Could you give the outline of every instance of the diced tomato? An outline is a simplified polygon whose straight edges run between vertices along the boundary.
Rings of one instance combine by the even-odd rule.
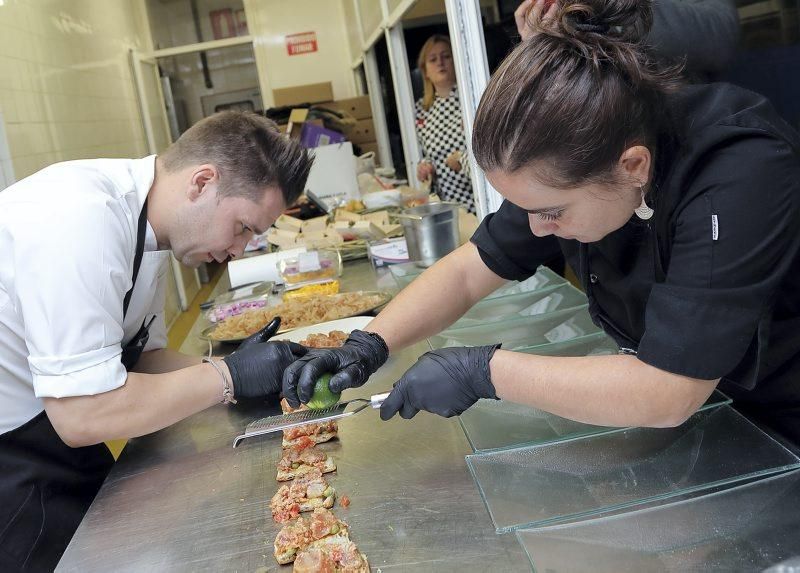
[[[310,447],[314,447],[315,443],[310,437],[306,436],[301,436],[293,447],[296,451],[300,451]]]
[[[300,513],[300,506],[298,503],[294,503],[290,508],[289,511],[292,518],[297,517]]]
[[[340,503],[341,507],[346,508],[351,504],[350,500],[348,496],[345,495],[340,497]]]

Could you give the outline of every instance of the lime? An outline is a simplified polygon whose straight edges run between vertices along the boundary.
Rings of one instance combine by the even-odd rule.
[[[330,390],[329,385],[332,374],[325,374],[317,380],[311,399],[307,403],[308,408],[316,410],[330,407],[338,403],[341,393],[335,393]]]

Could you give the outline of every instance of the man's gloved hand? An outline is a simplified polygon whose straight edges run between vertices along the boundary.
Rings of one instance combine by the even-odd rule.
[[[344,344],[340,348],[320,349],[312,349],[302,358],[287,368],[283,375],[283,394],[289,405],[295,408],[311,399],[316,382],[324,373],[334,373],[329,383],[330,390],[336,394],[347,388],[358,387],[364,384],[372,373],[385,363],[389,355],[388,346],[379,334],[353,330]]]
[[[494,353],[500,344],[488,346],[453,348],[445,348],[429,352],[421,356],[413,367],[405,372],[381,407],[380,415],[383,420],[387,420],[399,413],[402,418],[409,419],[413,417],[422,409],[445,417],[449,417],[461,414],[481,398],[498,399],[491,380],[489,364]]]
[[[279,329],[281,322],[281,317],[276,317],[260,330],[244,339],[237,347],[237,352],[248,346],[268,341]]]
[[[228,367],[232,379],[234,398],[248,398],[263,397],[270,394],[276,394],[280,391],[283,372],[290,364],[306,354],[307,348],[292,342],[266,342],[280,327],[280,317],[276,317],[266,326],[241,342],[236,351],[222,359]]]

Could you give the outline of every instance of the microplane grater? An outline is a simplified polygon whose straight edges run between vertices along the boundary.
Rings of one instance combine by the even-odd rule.
[[[389,392],[373,395],[368,399],[360,398],[338,403],[328,408],[313,410],[304,410],[262,418],[249,423],[246,427],[244,434],[237,436],[234,440],[232,447],[236,448],[242,440],[253,437],[276,432],[302,425],[337,420],[355,415],[369,406],[376,409],[380,407],[389,394]],[[361,404],[348,412],[346,409],[350,404]]]

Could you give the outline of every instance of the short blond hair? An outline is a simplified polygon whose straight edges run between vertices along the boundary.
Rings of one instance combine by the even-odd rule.
[[[265,188],[275,186],[280,188],[286,206],[293,204],[303,192],[313,160],[299,143],[280,134],[275,122],[252,112],[222,111],[197,122],[179,137],[160,157],[166,170],[173,172],[191,165],[207,163],[214,165],[220,171],[219,193],[220,197],[241,196],[256,202],[261,201]]]

